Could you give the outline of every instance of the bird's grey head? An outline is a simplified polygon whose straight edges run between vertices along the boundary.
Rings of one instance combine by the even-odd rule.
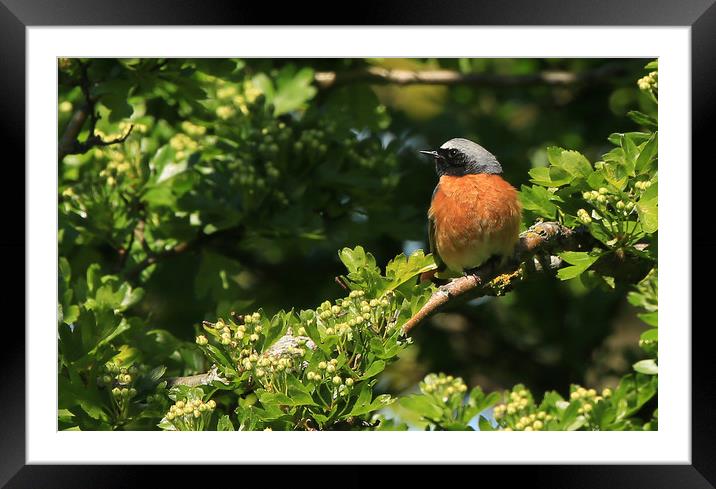
[[[420,151],[421,153],[429,155],[435,159],[436,165],[436,169],[438,176],[446,175],[459,176],[482,173],[493,174],[498,174],[502,173],[502,167],[495,157],[491,153],[481,146],[469,140],[462,138],[454,138],[444,143],[438,150],[430,151]]]

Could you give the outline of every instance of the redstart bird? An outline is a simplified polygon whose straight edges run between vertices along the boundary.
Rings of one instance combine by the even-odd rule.
[[[512,255],[518,239],[522,208],[515,188],[502,178],[502,168],[495,156],[479,145],[465,138],[455,138],[446,142],[436,151],[419,151],[434,158],[439,181],[433,193],[428,215],[430,248],[438,267],[436,272],[448,271],[465,274],[493,259],[501,261]]]

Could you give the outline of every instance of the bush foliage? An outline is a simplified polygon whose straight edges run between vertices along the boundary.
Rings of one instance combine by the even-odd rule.
[[[494,108],[499,87],[483,93],[460,86],[446,96],[446,87],[390,87],[355,83],[323,90],[314,82],[316,70],[357,70],[371,63],[414,69],[435,66],[468,72],[527,73],[545,68],[531,60],[427,60],[298,60],[60,59],[59,128],[70,127],[70,118],[85,110],[88,119],[76,135],[78,146],[60,155],[59,230],[58,364],[60,429],[99,430],[407,430],[657,430],[658,329],[657,270],[658,195],[657,66],[653,61],[634,87],[614,89],[608,100],[615,107],[639,100],[640,107],[611,117],[610,122],[632,120],[639,131],[599,134],[610,146],[583,142],[590,127],[568,132],[576,114],[550,114],[551,127],[520,126],[515,116],[538,118],[522,93]],[[434,267],[432,256],[410,244],[424,239],[424,212],[434,180],[429,167],[416,168],[417,123],[422,120],[438,144],[444,120],[435,98],[448,108],[474,102],[503,125],[515,124],[513,141],[532,138],[531,168],[520,176],[508,169],[508,179],[521,184],[525,228],[542,219],[582,229],[594,238],[591,250],[558,252],[564,264],[555,275],[531,271],[522,287],[493,301],[497,309],[482,319],[505,327],[499,341],[544,352],[556,339],[529,340],[532,330],[561,337],[582,365],[590,363],[581,341],[573,343],[544,314],[556,300],[555,317],[574,313],[555,296],[584,309],[584,329],[597,320],[602,328],[579,334],[593,345],[606,338],[616,302],[626,298],[643,323],[638,360],[611,386],[597,389],[571,382],[543,390],[537,376],[509,389],[497,388],[508,375],[495,375],[491,385],[469,387],[456,371],[425,372],[426,367],[450,365],[455,355],[446,347],[433,359],[428,346],[402,332],[402,325],[425,304],[437,286],[417,278]],[[409,365],[417,349],[428,356],[415,371],[426,373],[415,389],[398,381],[401,363]],[[571,93],[537,86],[526,91],[536,99],[557,104]],[[469,320],[482,305],[462,305]],[[588,319],[589,307],[602,311]],[[576,60],[570,69],[587,69]],[[451,128],[470,127],[469,120]]]

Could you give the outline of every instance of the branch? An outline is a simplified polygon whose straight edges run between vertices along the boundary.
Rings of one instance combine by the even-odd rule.
[[[103,147],[124,142],[130,135],[134,126],[130,126],[128,131],[122,136],[106,141],[102,139],[99,135],[95,134],[93,128],[85,140],[81,142],[76,139],[76,135],[87,117],[87,115],[82,116],[85,110],[80,110],[74,114],[61,140],[59,154],[61,159],[70,154],[81,154],[86,152],[95,147]],[[72,127],[76,117],[78,122],[82,119],[81,123],[77,126]],[[96,120],[97,116],[90,118]],[[96,122],[92,122],[93,127]]]
[[[124,142],[129,136],[134,128],[131,125],[125,135],[106,141],[95,133],[96,124],[99,119],[99,115],[95,110],[97,98],[91,95],[91,83],[88,73],[88,64],[80,62],[80,74],[79,85],[83,93],[85,100],[85,104],[73,114],[58,144],[58,149],[59,159],[61,160],[66,156],[72,154],[82,154],[94,147],[102,147]],[[90,125],[86,139],[81,142],[77,139],[82,128],[89,117]]]
[[[308,336],[294,336],[290,330],[287,334],[281,337],[262,354],[263,357],[279,357],[302,345],[313,350],[316,350],[316,344]],[[216,381],[218,381],[224,384],[229,384],[228,380],[223,378],[218,372],[217,366],[213,365],[209,372],[183,377],[176,377],[168,379],[167,383],[167,387],[172,387],[176,385],[185,385],[190,387],[194,387],[202,385],[208,385]],[[214,326],[214,324],[204,321],[206,325]]]
[[[503,75],[487,73],[462,73],[452,70],[427,70],[417,71],[394,69],[372,66],[356,70],[340,72],[327,71],[315,73],[314,80],[320,89],[326,89],[346,84],[364,82],[375,84],[411,85],[415,84],[434,85],[464,85],[507,86],[548,85],[559,86],[598,81],[622,74],[626,72],[626,68],[622,63],[604,65],[595,69],[577,73],[568,71],[550,70],[524,75]]]
[[[58,145],[59,156],[60,160],[69,154],[75,154],[74,151],[79,142],[77,138],[92,108],[85,105],[76,111],[75,111],[67,125]]]
[[[177,385],[185,385],[191,387],[196,387],[202,385],[208,385],[215,381],[218,381],[225,384],[229,382],[218,374],[218,370],[215,364],[208,372],[189,376],[177,377],[169,378],[166,386],[170,388]]]
[[[447,284],[440,287],[420,310],[403,325],[403,332],[407,334],[410,330],[452,299],[474,291],[477,297],[489,295],[502,295],[525,277],[524,265],[526,261],[536,270],[544,271],[558,268],[561,264],[559,257],[551,256],[553,252],[590,248],[594,242],[592,236],[580,229],[574,230],[553,222],[541,222],[535,224],[521,234],[513,257],[502,264],[497,265],[493,262],[489,262],[475,272],[453,280]],[[542,258],[549,256],[549,263]]]

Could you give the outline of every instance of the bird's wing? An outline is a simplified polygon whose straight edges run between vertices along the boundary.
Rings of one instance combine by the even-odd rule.
[[[435,224],[433,216],[429,216],[428,221],[428,239],[430,251],[433,254],[434,260],[437,266],[437,271],[440,272],[445,270],[446,266],[442,260],[437,250],[436,244],[435,231]],[[437,185],[431,198],[434,198],[436,191],[437,193]]]

